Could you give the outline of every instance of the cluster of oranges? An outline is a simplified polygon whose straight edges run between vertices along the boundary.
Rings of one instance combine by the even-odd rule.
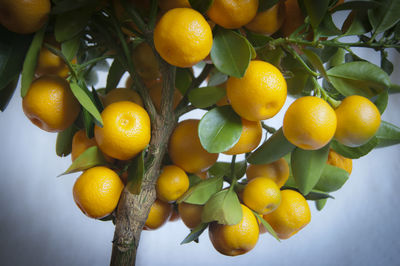
[[[110,215],[116,207],[126,182],[126,173],[119,168],[147,148],[151,138],[151,122],[140,95],[132,89],[132,80],[128,79],[126,88],[116,88],[102,96],[103,110],[101,114],[103,126],[95,125],[93,138],[89,138],[82,128],[73,135],[71,157],[74,162],[88,148],[97,146],[112,167],[98,166],[88,169],[77,179],[73,189],[74,201],[87,216],[98,219]],[[212,48],[213,41],[212,26],[216,24],[224,28],[233,29],[244,27],[251,31],[269,35],[279,31],[288,36],[293,30],[293,23],[283,20],[285,12],[292,13],[299,9],[296,1],[280,2],[266,11],[258,12],[258,0],[240,1],[215,0],[207,12],[208,22],[202,14],[191,8],[189,1],[158,1],[162,14],[154,30],[154,47],[163,60],[176,67],[188,68],[207,58]],[[257,213],[268,222],[281,239],[286,239],[297,233],[310,222],[311,216],[308,204],[303,195],[296,191],[282,188],[288,179],[290,172],[288,163],[283,157],[273,163],[247,166],[245,185],[238,193],[241,201],[242,220],[236,225],[225,225],[212,222],[209,226],[210,239],[215,248],[223,254],[232,256],[246,253],[254,247],[260,234],[267,231],[253,212]],[[306,150],[317,150],[327,145],[334,137],[342,144],[352,147],[363,145],[376,133],[380,124],[380,113],[371,101],[361,96],[349,96],[335,109],[324,100],[315,96],[305,96],[294,101],[284,115],[283,132],[287,140],[299,148]],[[153,203],[144,228],[150,230],[157,229],[168,220],[176,220],[179,216],[188,228],[193,229],[201,224],[203,206],[184,202],[176,203],[189,188],[189,178],[187,173],[194,174],[204,179],[208,178],[207,170],[218,161],[218,154],[206,151],[201,144],[198,134],[199,120],[190,119],[179,122],[169,139],[168,152],[171,164],[162,166],[161,172],[156,182],[157,200]],[[271,64],[260,60],[251,60],[243,78],[229,77],[225,85],[227,98],[218,104],[229,104],[241,118],[242,132],[238,142],[223,154],[234,155],[249,153],[258,147],[262,137],[261,121],[275,116],[282,109],[287,97],[286,82],[280,70]],[[73,94],[66,79],[70,70],[60,58],[43,47],[40,52],[36,72],[37,78],[32,83],[23,101],[23,109],[28,118],[41,129],[51,132],[60,132],[72,126],[81,112],[81,106]],[[157,110],[160,111],[162,83],[157,59],[148,43],[140,43],[132,52],[137,72],[149,90],[149,94]],[[40,28],[46,20],[50,10],[50,2],[30,26],[15,23],[10,26],[11,21],[0,14],[0,23],[11,30],[20,33],[34,32]],[[351,172],[351,160],[343,157],[331,150],[327,163]],[[11,0],[5,1],[9,16],[15,8]],[[180,102],[182,96],[177,90],[174,96],[174,108]]]

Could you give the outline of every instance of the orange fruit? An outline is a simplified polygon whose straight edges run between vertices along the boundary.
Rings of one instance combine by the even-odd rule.
[[[0,22],[4,27],[13,32],[21,34],[29,34],[38,31],[46,22],[48,18],[50,12],[51,6],[50,0],[2,0],[0,3]]]
[[[62,59],[58,56],[54,54],[44,46],[42,46],[38,58],[38,60],[36,68],[35,75],[39,76],[46,75],[55,75],[66,79],[69,73],[69,69]],[[52,45],[59,46],[58,44],[51,43]],[[73,63],[76,63],[76,60],[74,58]]]
[[[368,99],[364,97],[356,95],[353,95],[345,98],[335,111],[337,119],[337,128],[335,134],[335,138],[341,143],[347,146],[354,147],[362,145],[372,138],[378,130],[380,125],[381,119],[380,113],[376,106]]]
[[[208,153],[202,146],[199,139],[198,134],[198,128],[199,120],[190,119],[180,122],[173,132],[170,138],[169,144],[169,148],[168,152],[172,161],[176,165],[180,167],[185,171],[190,173],[194,173],[201,172],[206,170],[210,167],[216,162],[218,158],[218,154]]]
[[[202,205],[189,204],[189,203],[182,202],[178,204],[178,211],[181,218],[184,224],[190,229],[192,229],[200,225],[202,212],[204,206]]]
[[[76,181],[73,188],[73,196],[76,203],[85,215],[97,219],[102,218],[108,215],[116,208],[122,191],[124,186],[118,175],[108,167],[98,166],[86,170]]]
[[[259,234],[259,227],[258,222],[256,218],[250,209],[245,206],[241,204],[243,216],[241,221],[235,225],[223,225],[213,222],[209,225],[209,236],[212,243],[215,249],[219,252],[225,255],[232,256],[240,255],[246,253],[254,248],[258,240]]]
[[[132,55],[132,59],[139,76],[143,78],[143,80],[153,80],[161,78],[161,73],[160,73],[158,61],[153,52],[152,48],[146,42],[142,42],[133,49]]]
[[[151,208],[146,221],[145,224],[144,228],[148,230],[154,230],[159,228],[166,223],[171,215],[172,211],[172,205],[163,201],[156,199]]]
[[[69,85],[67,81],[57,76],[43,76],[33,81],[27,93],[22,102],[24,113],[35,125],[44,130],[50,132],[60,132],[71,126],[78,116],[80,111],[80,104],[71,92]]]
[[[307,202],[303,196],[299,193],[293,190],[281,190],[281,196],[282,198],[281,203],[278,208],[274,211],[270,213],[263,216],[263,217],[271,226],[277,234],[280,239],[285,239],[289,238],[295,234],[303,228],[310,222],[311,218],[311,213]]]
[[[191,6],[188,0],[160,0],[158,3],[160,8],[165,11],[176,8],[181,8],[185,7],[187,8],[191,8]]]
[[[104,107],[106,107],[111,104],[116,102],[125,101],[130,101],[135,103],[141,106],[142,108],[144,105],[142,99],[139,94],[135,91],[131,89],[127,88],[117,88],[110,91],[104,96],[103,101]]]
[[[72,161],[73,161],[77,158],[87,149],[93,146],[96,146],[96,142],[94,138],[89,139],[86,134],[85,130],[81,129],[75,133],[72,140],[72,144],[71,157]]]
[[[235,112],[245,119],[252,121],[258,121],[270,118],[277,114],[284,104],[287,96],[287,87],[286,82],[281,72],[276,67],[269,63],[257,60],[251,61],[243,78],[229,77],[227,84],[227,96]]]
[[[257,0],[214,0],[213,3],[207,12],[208,17],[214,22],[219,25],[225,28],[230,29],[239,28],[245,25],[251,21],[256,15],[259,1]]]
[[[257,177],[263,177],[268,178],[272,180],[276,183],[279,188],[283,186],[286,182],[289,176],[289,166],[285,159],[283,158],[271,163],[255,165],[250,165],[247,167],[246,174],[247,178],[249,181]]]
[[[163,84],[161,80],[156,81],[158,82],[153,82],[153,84],[148,88],[150,97],[154,103],[155,107],[158,112],[161,112],[162,89]],[[174,91],[173,100],[173,109],[175,109],[179,103],[182,98],[182,96],[179,91],[180,90],[175,89]]]
[[[306,96],[298,99],[290,105],[285,114],[283,124],[283,132],[288,141],[304,150],[316,150],[321,148],[328,144],[333,137],[336,129],[337,121],[335,112],[328,103],[318,97],[310,96]]]
[[[170,10],[162,16],[154,31],[154,44],[157,51],[163,59],[172,65],[180,67],[190,67],[201,61],[210,53],[213,39],[211,29],[208,23],[200,13],[190,8],[176,8]]]
[[[251,31],[262,34],[271,35],[275,33],[281,26],[284,20],[285,14],[285,6],[281,1],[279,3],[264,11],[257,13],[253,20],[244,26]]]
[[[164,166],[159,177],[158,178],[156,184],[157,197],[162,200],[167,202],[171,202],[176,200],[184,194],[188,190],[189,186],[189,179],[185,172],[180,168],[174,165],[167,165],[169,166]]]
[[[290,36],[292,33],[304,23],[304,16],[298,4],[298,0],[287,0],[283,3],[285,3],[285,9],[286,13],[285,18],[281,27],[280,32],[286,37]]]
[[[168,220],[168,221],[173,222],[177,221],[181,218],[180,217],[178,210],[174,207],[172,211],[172,213],[169,219]]]
[[[279,205],[281,201],[281,194],[279,188],[274,181],[268,178],[262,177],[256,177],[248,182],[243,191],[242,197],[243,199],[243,203],[250,208],[260,214],[266,214],[271,212],[276,209]]]
[[[348,172],[350,175],[352,171],[352,160],[341,155],[335,152],[334,150],[330,149],[328,156],[328,158],[327,163],[334,166],[341,168]]]
[[[249,121],[245,119],[242,118],[242,132],[239,141],[231,148],[223,153],[228,155],[232,155],[245,153],[249,152],[253,150],[257,147],[261,140],[262,136],[262,131],[261,122],[259,121]]]
[[[110,157],[122,160],[127,160],[133,157],[143,150],[150,143],[151,131],[150,118],[145,110],[140,106],[132,102],[126,101],[113,103],[106,107],[101,114],[103,122],[103,127],[95,126],[95,138],[98,145],[102,152]]]

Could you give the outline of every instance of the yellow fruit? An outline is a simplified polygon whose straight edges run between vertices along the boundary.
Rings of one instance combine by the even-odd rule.
[[[165,11],[176,8],[181,8],[185,7],[187,8],[191,8],[191,6],[188,0],[160,0],[158,3],[160,8]]]
[[[22,34],[27,34],[35,32],[39,30],[44,24],[47,20],[50,12],[51,6],[50,0],[2,0],[0,3],[0,23],[10,31]]]
[[[134,49],[132,55],[132,59],[135,65],[135,67],[140,77],[145,80],[154,80],[162,77],[159,68],[158,61],[148,43],[142,42]]]
[[[122,101],[111,104],[104,109],[101,115],[103,122],[103,127],[95,126],[95,138],[98,145],[102,152],[110,157],[122,160],[127,160],[133,157],[144,149],[149,144],[151,135],[150,128],[151,130],[150,119],[146,111],[142,107],[132,102],[126,101]]]
[[[69,75],[69,70],[67,66],[61,58],[50,51],[44,46],[43,46],[40,51],[39,55],[35,74],[38,76],[46,75],[55,75],[60,77],[65,78]],[[73,61],[76,62],[76,60]]]
[[[347,146],[354,147],[367,143],[369,139],[373,137],[379,128],[381,120],[380,113],[376,106],[368,99],[364,97],[356,95],[346,97],[335,111],[337,118],[337,127],[335,137],[339,142]]]
[[[167,12],[159,21],[154,31],[154,40],[155,48],[163,59],[172,65],[180,67],[191,67],[205,58],[211,50],[213,37],[210,26],[200,13],[190,8],[176,8]]]
[[[253,20],[245,26],[249,30],[257,33],[271,35],[275,33],[281,26],[283,22],[285,15],[285,5],[281,2],[264,11],[257,13]]]
[[[327,163],[334,166],[344,169],[346,171],[350,174],[351,174],[352,170],[352,160],[341,155],[337,153],[333,150],[332,149],[329,151]]]
[[[73,188],[73,196],[76,203],[85,215],[96,219],[104,217],[108,215],[116,208],[122,191],[124,186],[118,175],[108,167],[98,166],[85,171],[76,181]]]
[[[27,93],[22,102],[25,115],[37,126],[42,129],[49,132],[57,132],[62,131],[71,126],[77,117],[80,111],[80,105],[72,93],[67,81],[57,76],[43,76],[33,81]]]
[[[225,255],[232,256],[240,255],[246,253],[254,248],[258,240],[259,234],[259,227],[258,222],[256,218],[250,209],[245,206],[241,204],[243,216],[241,221],[235,225],[222,225],[215,222],[211,223],[209,227],[209,236],[212,243],[216,250],[221,253]]]
[[[250,62],[249,66],[243,78],[229,77],[227,84],[227,96],[233,108],[241,117],[251,121],[258,121],[270,118],[277,114],[284,104],[287,96],[287,87],[285,79],[279,70],[274,66],[266,62],[255,60]]]
[[[172,205],[163,201],[156,199],[151,208],[144,227],[148,230],[154,230],[159,228],[166,223],[170,216],[171,216],[172,210]]]
[[[242,120],[242,132],[239,141],[231,148],[223,153],[228,155],[232,155],[245,153],[249,152],[253,150],[257,147],[261,140],[262,136],[262,131],[261,122],[259,121],[249,121],[244,119],[240,119]]]
[[[169,150],[168,150],[170,157],[174,164],[180,167],[185,171],[190,173],[194,173],[201,172],[206,170],[210,167],[216,162],[218,158],[218,154],[208,153],[202,146],[199,139],[198,134],[198,128],[199,120],[190,119],[180,122],[173,132],[170,138],[169,145]]]
[[[184,224],[190,229],[192,229],[200,225],[201,221],[201,217],[203,209],[203,205],[197,205],[183,202],[178,204],[178,208],[179,214]]]
[[[311,213],[307,202],[303,196],[299,193],[293,190],[282,190],[281,193],[282,200],[280,206],[273,212],[263,216],[263,217],[271,226],[277,234],[280,239],[285,239],[289,238],[295,234],[303,228],[310,222],[311,218]]]
[[[286,0],[285,3],[285,9],[286,13],[284,21],[280,30],[281,33],[286,37],[290,36],[292,33],[304,23],[304,16],[298,4],[298,0]]]
[[[142,99],[139,94],[135,91],[131,89],[127,88],[116,88],[107,93],[103,99],[103,100],[104,107],[106,107],[113,103],[123,101],[130,101],[135,103],[141,106],[142,107],[144,106],[143,103]]]
[[[262,177],[256,177],[248,182],[243,191],[243,203],[250,208],[260,214],[266,214],[271,212],[276,209],[279,205],[281,201],[281,194],[279,188],[274,181],[268,178]]]
[[[160,80],[156,82],[153,82],[153,84],[149,86],[148,91],[149,89],[149,94],[154,104],[157,111],[160,112],[161,110],[162,90],[162,85],[163,85],[161,80]],[[175,89],[174,91],[173,100],[173,108],[175,109],[179,103],[182,98],[182,96],[179,90]]]
[[[160,175],[157,180],[156,185],[157,197],[161,200],[167,202],[171,202],[176,200],[184,194],[188,190],[189,186],[189,179],[185,172],[180,168],[174,165],[167,165],[169,166],[164,166]]]
[[[289,176],[289,166],[285,159],[283,158],[282,158],[274,162],[267,164],[253,165],[249,165],[246,171],[246,175],[248,180],[251,180],[257,177],[263,177],[268,178],[272,180],[276,183],[279,188],[283,186],[286,182]]]
[[[172,211],[172,213],[169,219],[168,220],[168,221],[173,222],[177,221],[181,218],[180,217],[178,210],[174,207]]]
[[[285,114],[283,124],[283,132],[286,138],[293,144],[305,150],[316,150],[325,146],[331,140],[335,133],[337,122],[335,112],[328,103],[318,97],[306,96],[298,99],[291,104]]]
[[[256,15],[258,7],[258,0],[215,0],[207,12],[207,14],[212,21],[221,26],[228,29],[240,28],[250,22]]]
[[[93,146],[96,146],[96,142],[94,138],[89,139],[86,134],[85,129],[84,131],[83,129],[76,132],[73,137],[72,142],[71,158],[73,162],[76,158],[77,158],[87,149]]]

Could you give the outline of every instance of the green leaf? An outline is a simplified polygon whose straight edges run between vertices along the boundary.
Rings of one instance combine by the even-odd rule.
[[[110,67],[107,78],[106,87],[106,93],[107,93],[113,89],[115,89],[118,85],[122,76],[125,72],[126,71],[125,69],[118,59],[114,59]]]
[[[326,162],[328,158],[329,149],[329,145],[326,146],[318,150],[304,150],[297,147],[294,150],[291,155],[291,164],[293,176],[299,189],[303,195],[307,195],[313,188],[318,182],[325,166]]]
[[[321,23],[318,28],[318,32],[319,36],[321,36],[325,37],[341,35],[342,33],[336,26],[334,23],[330,14],[326,14],[323,19]]]
[[[226,151],[232,147],[238,142],[242,132],[242,126],[241,119],[233,110],[231,106],[225,105],[226,106],[217,107],[206,113],[202,118],[199,124],[198,131],[200,141],[205,150],[211,153],[218,153]]]
[[[95,166],[104,165],[108,164],[107,163],[102,153],[98,147],[96,146],[92,146],[84,151],[71,165],[65,172],[59,175],[60,176],[68,174],[86,170]]]
[[[281,158],[287,154],[294,150],[295,146],[288,141],[284,136],[282,128],[281,128],[276,132],[265,142],[256,150],[251,153],[247,160],[251,164],[265,164],[273,162]]]
[[[343,169],[338,167],[333,166],[328,164],[325,164],[322,173],[318,182],[315,186],[314,189],[319,190],[325,192],[331,192],[339,190],[349,178],[349,173]]]
[[[58,133],[56,143],[56,154],[60,157],[68,156],[71,152],[72,148],[72,140],[74,135],[78,130],[78,129],[73,123],[71,126],[63,131]]]
[[[327,198],[325,199],[316,200],[315,203],[317,210],[320,211],[323,209],[326,204],[327,200]]]
[[[195,174],[188,174],[189,182],[189,188],[190,188],[196,185],[202,181],[203,179],[198,176]]]
[[[253,213],[256,217],[263,225],[267,230],[274,238],[280,242],[280,240],[276,233],[269,223],[261,216],[256,212],[254,211],[252,211]]]
[[[21,71],[26,53],[28,49],[32,39],[32,35],[24,35],[13,33],[7,30],[0,25],[0,90],[7,86],[16,79],[17,79]]]
[[[232,76],[239,78],[243,77],[245,73],[250,62],[251,56],[251,51],[247,42],[245,38],[241,35],[231,30],[227,30],[220,27],[216,28],[211,53],[211,57],[212,61],[217,69],[221,72],[226,74]]]
[[[83,107],[86,110],[95,118],[97,123],[102,127],[103,126],[103,122],[100,114],[95,104],[85,91],[84,89],[80,87],[77,83],[73,82],[70,83],[71,90],[74,95]]]
[[[369,98],[378,94],[385,89],[390,87],[391,84],[389,76],[380,68],[372,63],[359,61],[355,62],[352,62],[339,65],[328,70],[327,73],[332,84],[339,92],[345,96],[350,96],[356,94]]]
[[[81,8],[88,5],[94,5],[99,3],[99,1],[97,0],[76,0],[72,1],[68,0],[59,0],[55,1],[53,0],[53,2],[56,2],[54,7],[52,8],[51,13],[52,14],[58,14],[63,13],[76,9]]]
[[[228,80],[228,75],[225,74],[221,72],[214,68],[211,72],[209,76],[208,84],[206,85],[211,86],[220,86]]]
[[[328,68],[330,68],[343,64],[345,61],[345,49],[341,48],[331,47],[330,48],[326,47],[324,50],[322,54],[322,60],[325,62],[328,62]],[[334,52],[330,55],[332,56],[326,55],[327,52],[324,53],[324,51],[327,51],[330,50]],[[324,59],[328,59],[326,60],[324,61]],[[323,57],[326,56],[325,58]]]
[[[381,60],[381,68],[389,75],[391,75],[394,69],[393,63],[386,58],[387,57],[382,57]]]
[[[202,223],[198,225],[198,226],[191,230],[191,233],[185,237],[185,239],[179,244],[186,244],[191,242],[197,240],[204,231],[208,226],[208,223]]]
[[[222,98],[226,95],[226,91],[224,88],[218,87],[203,87],[199,88],[196,88],[190,91],[189,95],[188,96],[189,100],[195,107],[200,108],[205,108],[211,106],[215,104]]]
[[[334,139],[331,143],[331,148],[338,153],[343,156],[347,158],[353,159],[357,159],[367,154],[374,148],[378,145],[379,141],[377,137],[373,137],[366,143],[358,147],[349,147],[344,145],[340,143],[336,140]]]
[[[383,91],[383,92],[379,94],[374,102],[374,103],[377,107],[381,115],[383,114],[386,109],[386,108],[388,104],[389,95],[387,91]]]
[[[381,4],[376,8],[369,10],[368,14],[370,22],[376,34],[384,31],[390,28],[396,24],[400,19],[399,13],[400,9],[400,1],[396,0],[382,0],[378,2]]]
[[[354,10],[348,15],[342,26],[342,31],[345,32],[344,36],[359,35],[361,35],[370,31],[371,30],[371,26],[368,20],[368,15],[367,10]]]
[[[323,65],[323,63],[318,55],[312,51],[307,49],[303,49],[303,51],[308,60],[313,66],[316,69],[323,75],[325,79],[329,80],[328,76]]]
[[[182,197],[177,200],[177,204],[178,203],[184,202],[193,204],[202,205],[206,203],[210,198],[213,195],[222,189],[223,183],[223,178],[221,177],[216,177],[214,178],[209,178],[200,182],[192,187],[181,196]]]
[[[343,10],[366,10],[378,7],[379,6],[379,2],[372,1],[368,1],[362,0],[364,1],[349,1],[335,7],[332,11],[332,13]]]
[[[306,200],[312,200],[314,201],[324,199],[330,198],[334,199],[334,197],[330,195],[329,194],[322,191],[314,190],[313,188],[305,197]]]
[[[14,93],[18,83],[18,78],[12,81],[5,87],[1,89],[0,90],[0,111],[3,112],[4,112]]]
[[[284,54],[283,50],[279,47],[272,48],[268,47],[264,47],[264,48],[258,50],[258,54],[259,58],[263,60],[272,64],[278,68],[280,68],[281,61],[284,55]]]
[[[305,8],[310,19],[311,24],[314,29],[317,29],[319,25],[323,19],[328,9],[329,4],[329,0],[320,0],[316,1],[310,0],[303,0]]]
[[[135,195],[139,195],[141,190],[141,186],[143,178],[145,171],[144,160],[145,150],[144,150],[137,156],[136,156],[128,168],[128,176],[127,185],[126,185],[129,192]]]
[[[36,32],[26,55],[23,66],[21,78],[21,97],[25,97],[33,80],[39,54],[43,41],[46,29],[46,25],[40,29],[40,30]]]
[[[67,41],[71,39],[80,33],[81,33],[88,23],[88,21],[92,14],[94,7],[87,7],[81,8],[63,13],[57,16],[55,22],[54,34],[57,41],[63,43],[61,42]]]
[[[206,13],[211,6],[213,4],[214,0],[189,0],[189,2],[192,8],[203,14],[204,13]]]
[[[74,59],[79,49],[81,42],[81,35],[78,35],[73,38],[62,43],[61,46],[61,50],[63,54],[68,61],[70,61]]]
[[[92,115],[85,109],[82,109],[82,117],[83,123],[85,130],[86,134],[89,139],[94,137],[94,119]]]
[[[232,189],[227,189],[219,192],[215,194],[208,200],[203,209],[202,216],[201,218],[203,223],[217,221],[219,224],[232,225],[238,224],[242,219],[242,208],[236,193]]]
[[[384,147],[392,145],[399,144],[400,142],[400,128],[388,122],[382,120],[379,128],[377,134],[376,132],[376,137],[379,141],[379,147]]]
[[[175,87],[180,91],[182,95],[185,95],[186,92],[192,83],[193,75],[190,69],[186,68],[176,68],[175,83]]]
[[[246,30],[246,36],[249,42],[256,48],[261,48],[266,46],[270,41],[274,40],[272,37],[256,33]]]
[[[392,83],[389,89],[389,92],[392,93],[399,93],[400,91],[400,85]]]
[[[279,2],[279,0],[259,0],[258,12],[266,11]]]
[[[234,178],[231,174],[231,163],[227,162],[217,162],[208,170],[210,175],[213,177],[223,177]],[[240,161],[235,163],[234,176],[238,179],[239,179],[245,175],[247,167],[247,165],[246,161]]]

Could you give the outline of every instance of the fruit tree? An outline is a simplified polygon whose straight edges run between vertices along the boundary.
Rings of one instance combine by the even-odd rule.
[[[189,231],[182,244],[197,241],[207,228],[211,245],[223,255],[235,256],[250,252],[266,232],[278,241],[301,235],[301,229],[311,224],[311,201],[320,212],[349,178],[353,168],[352,160],[365,156],[374,149],[400,143],[400,128],[381,117],[394,93],[400,92],[400,85],[392,83],[390,76],[395,68],[388,53],[400,52],[400,1],[340,0],[142,0],[79,0],[2,0],[0,6],[0,110],[5,110],[17,87],[22,98],[22,109],[28,119],[40,129],[57,134],[56,153],[59,157],[71,156],[70,168],[59,170],[63,175],[80,172],[71,190],[77,207],[88,217],[116,225],[110,265],[134,265],[142,230],[155,230],[168,222],[181,219]],[[357,48],[369,49],[379,57],[380,65],[357,54]],[[283,113],[283,122],[276,129],[268,122],[279,113]],[[97,82],[99,68],[107,72],[105,83]],[[189,115],[199,109],[203,114],[200,120]],[[289,97],[294,100],[287,109],[283,108]]]

